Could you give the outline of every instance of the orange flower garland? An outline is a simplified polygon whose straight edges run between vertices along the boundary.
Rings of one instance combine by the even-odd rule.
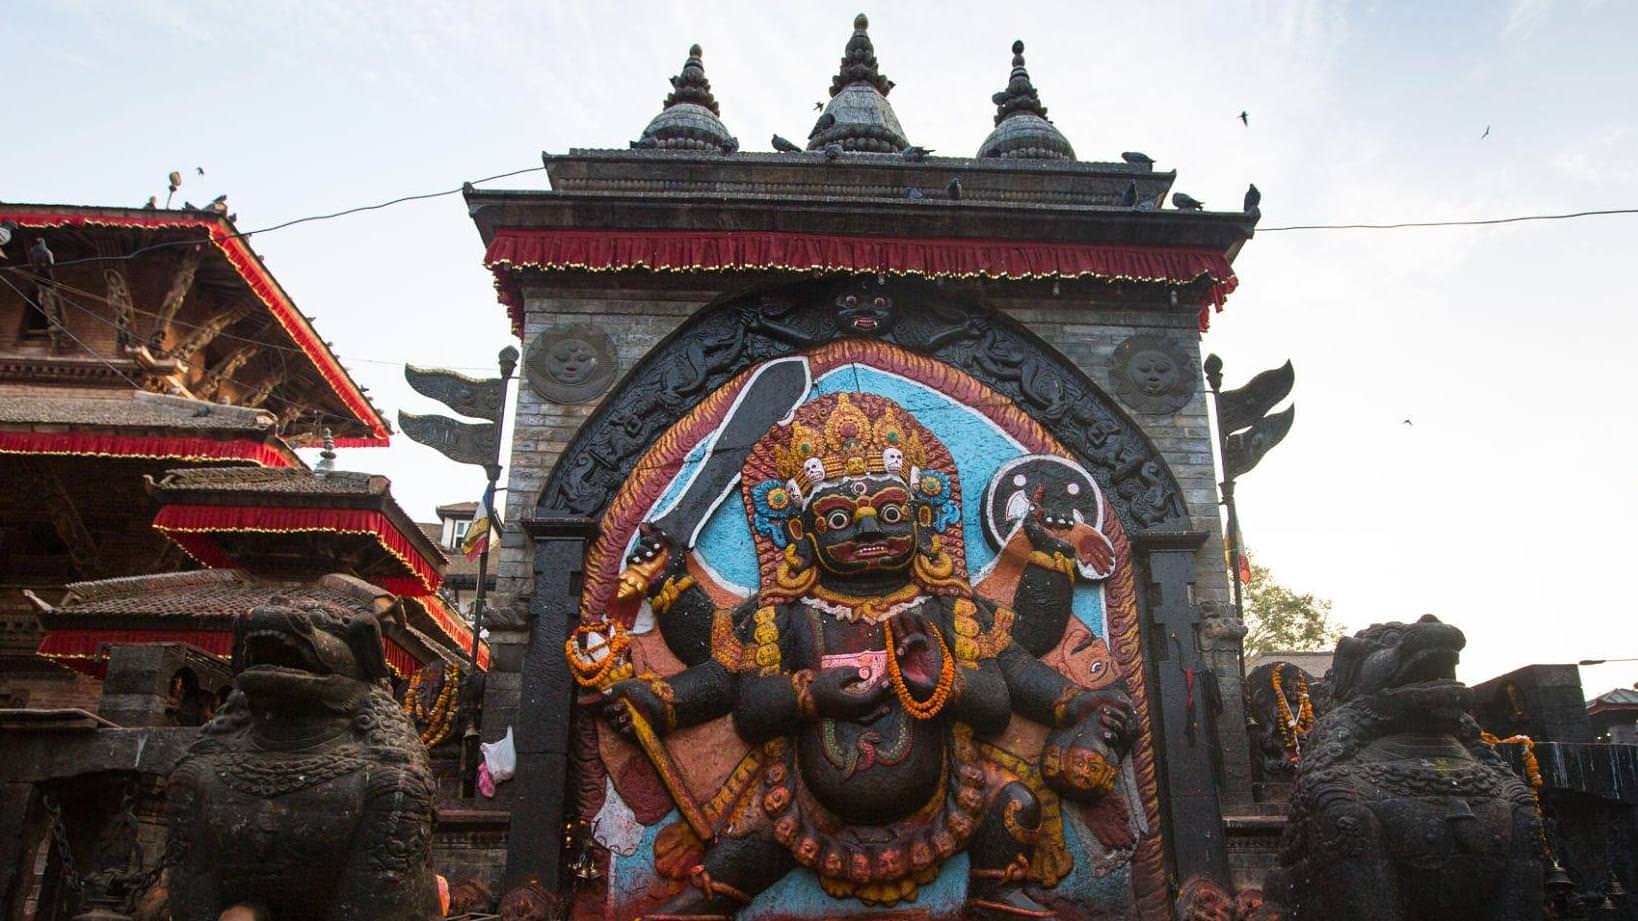
[[[1307,675],[1299,669],[1298,674],[1298,710],[1294,716],[1283,688],[1282,673],[1287,663],[1281,662],[1276,665],[1271,676],[1272,687],[1275,693],[1276,703],[1280,723],[1279,728],[1285,750],[1294,752],[1298,751],[1302,740],[1309,734],[1315,721]]]
[[[1541,815],[1541,789],[1545,783],[1540,769],[1539,762],[1534,753],[1535,743],[1531,737],[1521,734],[1502,739],[1486,730],[1481,729],[1480,735],[1483,742],[1493,747],[1504,744],[1519,744],[1523,750],[1523,764],[1527,781],[1539,815]],[[1545,821],[1540,826],[1540,845],[1544,855],[1551,857],[1552,853],[1546,837]]]
[[[419,732],[420,739],[428,749],[434,748],[447,739],[453,727],[455,713],[458,708],[456,702],[461,676],[460,666],[452,663],[443,673],[443,683],[431,707],[425,704],[420,693],[424,681],[425,671],[418,671],[411,679],[403,704],[403,709],[421,728]]]
[[[884,642],[887,650],[887,668],[892,686],[896,696],[907,712],[915,719],[924,720],[932,719],[940,713],[947,702],[955,683],[955,668],[952,655],[939,630],[932,624],[928,625],[941,652],[941,663],[939,677],[932,695],[925,701],[915,700],[905,683],[895,650],[896,645],[890,621],[883,621]]]

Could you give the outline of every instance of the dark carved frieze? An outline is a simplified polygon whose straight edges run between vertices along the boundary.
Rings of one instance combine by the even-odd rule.
[[[684,413],[734,375],[758,363],[846,337],[877,338],[952,365],[1002,394],[1055,435],[1098,479],[1129,530],[1180,529],[1190,524],[1180,490],[1165,462],[1136,425],[1071,362],[1013,320],[977,304],[947,294],[934,285],[908,280],[853,279],[807,283],[729,301],[698,313],[682,329],[644,357],[613,396],[588,420],[554,468],[538,500],[536,516],[597,516],[619,488],[644,450]]]

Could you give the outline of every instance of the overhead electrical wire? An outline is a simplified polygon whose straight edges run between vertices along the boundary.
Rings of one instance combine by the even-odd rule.
[[[1335,230],[1393,230],[1398,229],[1497,225],[1526,222],[1567,220],[1596,216],[1638,214],[1638,208],[1623,208],[1551,214],[1536,214],[1487,219],[1432,221],[1416,221],[1392,223],[1313,224],[1266,227],[1257,227],[1257,233],[1264,233],[1288,231]]]
[[[545,170],[544,165],[494,175],[466,182],[460,187],[434,192],[403,196],[383,202],[357,206],[330,213],[310,215],[261,228],[226,235],[220,239],[243,239],[305,223],[333,219],[363,212],[382,209],[403,203],[436,198],[459,193],[476,184]],[[117,256],[93,256],[55,262],[55,268],[90,262],[103,262],[128,260],[148,252],[171,247],[197,245],[199,240],[178,240],[151,244]],[[26,266],[0,266],[0,271],[20,271]],[[215,213],[201,209],[193,209],[197,212],[209,214]]]

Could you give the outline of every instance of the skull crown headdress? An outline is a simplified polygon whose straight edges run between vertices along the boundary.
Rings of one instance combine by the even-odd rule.
[[[820,427],[799,420],[791,423],[788,444],[775,447],[775,469],[799,494],[809,496],[816,487],[845,476],[888,475],[910,482],[918,469],[926,463],[926,456],[918,435],[906,427],[895,408],[889,405],[874,422],[843,392],[819,421]]]

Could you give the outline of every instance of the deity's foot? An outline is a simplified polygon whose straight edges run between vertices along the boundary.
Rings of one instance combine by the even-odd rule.
[[[751,894],[715,879],[699,865],[690,872],[691,885],[659,907],[656,911],[641,916],[640,921],[732,921],[737,912],[752,900]]]
[[[975,921],[1011,921],[1015,919],[1049,919],[1058,917],[1055,912],[1035,901],[1021,891],[1015,889],[1003,892],[993,892],[986,895],[971,894],[967,902],[966,918]]]
[[[1027,874],[1027,865],[1021,860],[1002,869],[972,869],[970,876],[966,918],[978,921],[1006,921],[1010,919],[1036,919],[1057,918],[1056,913],[1028,896],[1020,888]]]

